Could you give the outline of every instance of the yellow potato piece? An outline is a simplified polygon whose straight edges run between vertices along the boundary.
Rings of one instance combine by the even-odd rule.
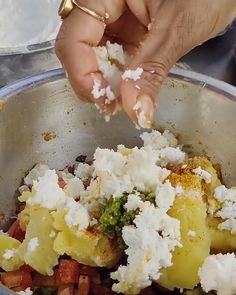
[[[17,250],[21,244],[19,241],[6,235],[0,235],[0,268],[1,268],[6,271],[11,271],[19,269],[23,264],[24,263],[20,258],[18,254]],[[12,250],[14,251],[14,255],[11,258],[7,259],[6,259],[3,257],[7,250]]]
[[[207,220],[208,223],[211,240],[211,251],[214,253],[219,253],[219,252],[223,253],[232,252],[236,250],[236,234],[231,234],[231,232],[226,230],[220,230],[218,229],[218,225],[222,222],[223,222],[221,219],[212,217],[209,216]]]
[[[120,252],[110,239],[109,240],[106,236],[94,229],[91,231],[78,232],[78,229],[75,227],[69,228],[65,222],[64,218],[65,212],[53,213],[54,218],[54,222],[53,224],[56,229],[60,231],[55,240],[54,245],[54,250],[60,255],[66,254],[70,256],[74,259],[83,264],[92,266],[109,267],[116,263],[120,256]]]
[[[22,193],[23,194],[19,196],[18,199],[20,202],[24,202],[28,201],[29,198],[30,200],[31,196],[32,198],[35,192],[34,192],[32,188],[32,191],[26,191]]]
[[[26,230],[28,224],[30,220],[32,215],[37,211],[41,209],[42,208],[38,205],[35,205],[31,206],[26,204],[25,208],[18,214],[18,219],[20,223],[20,227],[24,230]]]
[[[219,178],[216,170],[213,166],[211,162],[205,157],[195,157],[190,159],[189,158],[187,165],[188,169],[194,169],[200,167],[204,170],[211,174],[211,183],[206,183],[203,179],[202,182],[202,186],[208,206],[208,212],[213,214],[216,210],[220,208],[220,203],[214,198],[214,194],[215,188],[221,185],[221,182]]]
[[[58,259],[59,255],[53,250],[54,237],[50,237],[50,233],[55,232],[53,225],[53,218],[48,210],[44,208],[40,208],[33,212],[30,217],[30,220],[26,229],[26,237],[22,244],[19,248],[19,254],[22,260],[27,264],[31,266],[40,273],[44,275],[53,275],[53,267],[58,264]],[[30,251],[29,246],[30,240],[36,238],[38,241],[38,246],[34,249]]]
[[[65,221],[65,219],[66,211],[55,211],[51,213],[53,217],[53,225],[56,230],[61,231],[68,231],[69,229],[67,225]],[[75,232],[76,234],[76,230],[74,226],[73,228],[70,229],[71,230]]]
[[[172,266],[162,271],[163,274],[158,282],[162,286],[168,289],[181,288],[193,289],[199,282],[198,271],[203,262],[210,252],[210,239],[206,222],[206,212],[207,208],[205,203],[199,198],[195,197],[191,198],[184,196],[176,197],[175,203],[169,211],[169,215],[179,220],[181,229],[181,238],[182,248],[176,248],[173,254],[172,260],[173,264]],[[195,236],[192,236],[194,231]]]

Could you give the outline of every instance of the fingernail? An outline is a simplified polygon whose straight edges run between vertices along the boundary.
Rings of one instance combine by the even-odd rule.
[[[135,112],[136,110],[138,120],[138,124],[143,128],[151,128],[152,122],[153,121],[154,109],[153,103],[151,97],[145,94],[144,94],[137,96],[137,102],[135,106],[134,107]]]

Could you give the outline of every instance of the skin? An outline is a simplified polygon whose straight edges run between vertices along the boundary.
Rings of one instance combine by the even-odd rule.
[[[125,0],[80,0],[79,3],[101,15],[108,13],[109,17],[106,22],[106,27],[99,21],[75,7],[69,15],[63,22],[56,40],[56,53],[67,73],[69,81],[77,95],[86,102],[97,103],[105,113],[113,113],[117,106],[115,102],[108,106],[104,104],[105,96],[96,101],[91,94],[93,86],[93,76],[102,81],[102,86],[108,85],[99,70],[92,47],[102,44],[108,40],[122,44],[131,57],[130,62],[127,66],[128,69],[135,69],[141,66],[144,70],[140,80],[136,81],[130,80],[121,82],[120,89],[121,96],[119,100],[131,120],[137,123],[137,113],[132,109],[139,100],[148,121],[152,121],[154,112],[157,105],[156,99],[162,84],[172,66],[184,55],[197,46],[215,36],[227,26],[236,16],[236,0]],[[135,85],[139,85],[140,89],[136,89]]]

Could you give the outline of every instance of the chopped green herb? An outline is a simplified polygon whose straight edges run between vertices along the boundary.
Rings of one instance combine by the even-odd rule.
[[[122,230],[124,226],[132,225],[135,217],[139,212],[139,209],[131,211],[125,211],[124,205],[127,203],[128,195],[127,193],[119,198],[117,198],[106,204],[103,208],[103,213],[100,219],[100,228],[109,238],[118,240],[118,244],[122,249],[126,247],[122,238]],[[147,194],[140,194],[141,201],[149,201],[154,204],[155,200],[155,194],[151,193]]]

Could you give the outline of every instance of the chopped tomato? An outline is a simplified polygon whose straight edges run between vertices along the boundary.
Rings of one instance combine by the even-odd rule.
[[[22,283],[21,285],[23,290],[27,289],[27,288],[32,286],[32,278],[30,272],[28,272],[22,271]]]
[[[91,287],[92,293],[95,295],[112,295],[117,294],[115,293],[111,290],[105,287],[98,284],[92,284]]]
[[[8,231],[9,235],[14,238],[21,242],[23,242],[23,241],[25,237],[25,232],[21,229],[19,220],[16,220],[11,226]]]
[[[59,286],[58,277],[58,272],[59,271],[55,270],[53,275],[51,276],[45,276],[38,273],[35,273],[33,277],[33,285],[36,287],[54,287]]]
[[[59,264],[59,268],[58,272],[59,282],[61,285],[72,284],[76,283],[78,282],[79,272],[79,263],[76,261],[72,259],[69,260],[65,259],[61,259]]]
[[[56,294],[61,295],[73,295],[74,293],[74,286],[72,285],[61,285],[58,290],[58,293]]]
[[[13,291],[16,292],[25,291],[21,288],[23,287],[15,287],[10,289]]]
[[[23,290],[25,290],[27,288],[32,286],[32,281],[31,274],[28,272],[27,272],[20,270],[16,270],[18,271],[13,271],[2,273],[1,274],[1,280],[4,285],[9,288],[15,288],[19,287]]]
[[[78,290],[77,295],[88,295],[90,290],[90,280],[88,276],[80,275],[79,280]]]
[[[95,267],[93,267],[85,265],[80,264],[80,274],[85,275],[92,277],[97,277],[98,273]]]
[[[68,170],[69,173],[73,174],[74,172],[74,167],[72,166],[68,166],[67,170]]]
[[[59,179],[58,184],[61,189],[65,189],[64,188],[66,184],[67,183],[63,180],[65,179]]]
[[[20,270],[27,272],[31,272],[30,273],[34,271],[34,270],[31,266],[24,264],[24,265],[20,267]]]

